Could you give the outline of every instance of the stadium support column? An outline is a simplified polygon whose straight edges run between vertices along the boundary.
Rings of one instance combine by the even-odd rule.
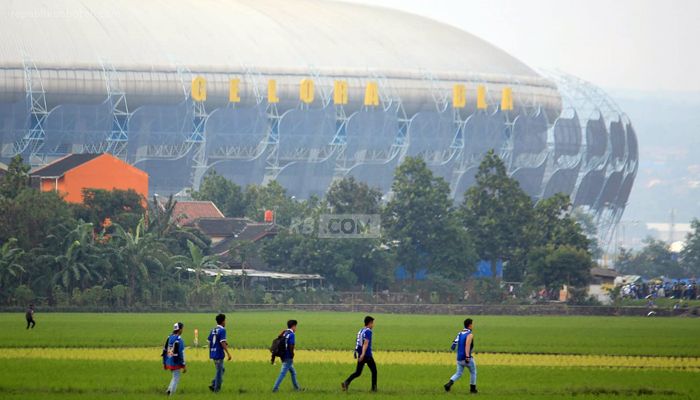
[[[268,125],[266,139],[266,144],[271,150],[266,160],[266,172],[263,180],[263,184],[268,184],[273,178],[277,176],[280,170],[279,161],[279,129],[280,117],[277,106],[280,100],[277,94],[277,81],[273,79],[269,79],[267,89],[267,106],[266,110]]]
[[[102,63],[103,72],[112,114],[112,123],[111,130],[108,134],[106,151],[123,160],[127,160],[128,126],[131,115],[129,110],[125,93],[121,88],[117,73],[113,66]]]
[[[27,106],[29,111],[29,119],[27,127],[27,131],[22,139],[15,143],[13,151],[14,154],[22,154],[26,157],[26,161],[32,165],[38,165],[45,164],[45,157],[41,157],[39,152],[44,143],[46,135],[44,129],[44,124],[49,114],[46,103],[45,91],[43,85],[40,73],[35,64],[25,57],[23,63]]]
[[[193,106],[192,132],[187,140],[192,152],[192,158],[193,166],[191,182],[193,190],[198,190],[206,168],[206,123],[208,116],[205,106],[205,102],[207,97],[206,84],[206,79],[200,76],[196,76],[192,81],[190,96]]]

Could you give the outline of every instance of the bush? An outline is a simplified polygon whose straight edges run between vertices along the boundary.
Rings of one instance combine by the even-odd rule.
[[[14,297],[18,305],[25,305],[33,302],[35,296],[33,291],[26,285],[19,285],[14,291]]]

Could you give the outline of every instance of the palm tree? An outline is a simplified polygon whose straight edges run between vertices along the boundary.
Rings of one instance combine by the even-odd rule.
[[[25,271],[25,269],[21,262],[21,259],[24,254],[23,250],[17,246],[17,241],[15,238],[11,238],[0,247],[0,287],[5,288],[2,293],[7,293],[13,282],[19,275]]]
[[[195,277],[195,289],[198,293],[200,286],[200,277],[204,269],[219,269],[219,263],[216,256],[205,256],[200,248],[189,240],[188,239],[187,244],[189,251],[189,256],[184,256],[180,255],[172,257],[172,261],[174,266],[181,268],[194,273]]]
[[[152,272],[156,272],[163,273],[170,257],[166,247],[154,234],[145,231],[145,222],[142,217],[133,233],[125,231],[121,226],[114,224],[115,230],[112,243],[116,250],[116,257],[119,261],[119,264],[126,269],[126,274],[128,278],[128,300],[129,306],[133,304],[135,291],[137,284],[137,278],[140,278],[147,282],[150,280]]]
[[[40,256],[37,262],[44,263],[50,266],[51,282],[62,286],[69,291],[77,285],[83,288],[102,278],[98,268],[108,265],[108,261],[100,253],[93,236],[93,224],[79,221],[76,227],[66,234],[62,242],[62,253],[58,255],[49,254]]]

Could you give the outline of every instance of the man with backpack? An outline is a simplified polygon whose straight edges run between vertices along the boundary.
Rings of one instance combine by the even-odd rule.
[[[225,327],[226,323],[226,316],[223,314],[218,314],[215,319],[217,323],[216,327],[212,329],[208,337],[209,348],[210,352],[210,357],[214,362],[216,369],[216,373],[211,385],[208,388],[213,392],[220,392],[223,378],[225,370],[224,365],[224,353],[226,354],[228,362],[232,359],[228,349],[227,335]]]
[[[181,335],[183,330],[184,324],[180,322],[174,324],[172,334],[166,339],[162,353],[163,363],[163,368],[172,372],[172,378],[166,392],[169,396],[174,394],[177,388],[180,378],[181,370],[183,374],[187,372],[184,353],[185,345]]]
[[[297,381],[297,377],[293,362],[295,347],[295,334],[297,327],[297,320],[289,320],[287,323],[287,329],[281,332],[277,339],[278,347],[273,351],[272,360],[273,365],[276,356],[280,357],[282,361],[282,365],[280,373],[273,387],[273,393],[277,392],[282,381],[288,372],[290,373],[293,386],[295,390],[300,391],[301,389]],[[284,351],[282,351],[282,342],[284,347],[283,346]]]
[[[372,375],[372,391],[377,392],[377,373],[375,361],[374,362],[372,351],[372,331],[374,324],[374,318],[370,316],[366,316],[364,320],[364,327],[358,332],[357,337],[355,351],[355,356],[357,359],[356,371],[348,377],[345,381],[340,384],[343,391],[347,391],[350,384],[353,380],[361,375],[365,364],[369,367]]]
[[[476,380],[477,374],[475,362],[472,352],[474,345],[474,336],[472,332],[473,327],[473,323],[472,319],[468,318],[464,321],[464,329],[459,332],[453,342],[450,350],[457,350],[457,368],[456,372],[444,386],[445,391],[449,392],[454,382],[460,378],[464,371],[465,367],[469,369],[470,375],[470,393],[474,394],[478,393],[476,386]]]

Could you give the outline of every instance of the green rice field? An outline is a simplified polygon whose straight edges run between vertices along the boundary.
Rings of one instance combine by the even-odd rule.
[[[350,398],[423,399],[469,395],[468,376],[457,382],[450,393],[445,393],[442,386],[454,372],[454,353],[449,353],[449,347],[464,318],[458,316],[377,314],[374,332],[375,358],[378,364],[379,393],[370,393],[369,370],[355,381],[347,394],[340,391],[340,382],[354,370],[353,345],[364,314],[319,312],[227,312],[227,327],[234,360],[227,363],[222,393],[212,395],[207,388],[215,371],[205,348],[208,331],[215,325],[213,314],[138,314],[36,313],[36,329],[26,331],[23,314],[0,314],[0,363],[4,367],[0,379],[0,399],[22,399],[163,398],[170,373],[161,369],[160,347],[175,321],[184,322],[188,372],[183,375],[176,398],[213,398],[217,396],[253,399],[285,396],[302,399]],[[557,398],[598,399],[640,398],[649,399],[700,399],[700,319],[684,318],[477,316],[474,322],[479,398],[500,399],[553,399]],[[279,394],[270,393],[280,365],[270,366],[267,347],[289,318],[298,319],[296,367],[304,392],[293,392],[289,382],[284,382]],[[199,347],[193,347],[195,329],[199,330]]]

